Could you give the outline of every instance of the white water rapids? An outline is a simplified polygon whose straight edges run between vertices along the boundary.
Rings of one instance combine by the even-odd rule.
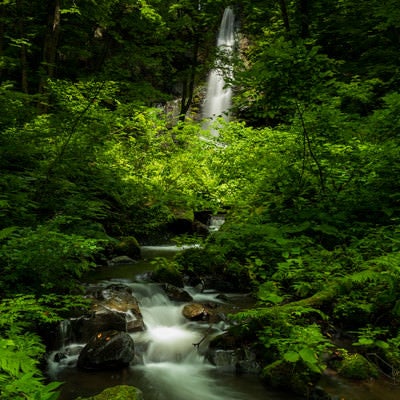
[[[142,364],[135,365],[134,369],[141,370],[148,381],[158,394],[157,399],[171,399],[178,400],[199,399],[203,400],[242,399],[249,398],[243,394],[238,393],[218,383],[211,373],[216,368],[207,362],[194,345],[200,342],[206,333],[209,325],[189,322],[182,315],[183,304],[172,303],[165,294],[160,291],[154,293],[140,300],[141,309],[147,329],[142,333],[138,333],[133,335],[136,344],[143,343],[146,349],[142,357]],[[215,294],[209,294],[207,299],[215,301]],[[219,329],[215,327],[213,332],[217,333]],[[208,346],[205,340],[203,346]]]
[[[252,395],[248,391],[249,387],[241,384],[239,379],[232,373],[223,373],[205,359],[204,355],[210,339],[221,333],[225,327],[223,321],[213,325],[205,322],[191,322],[183,317],[182,310],[185,304],[171,301],[158,284],[133,282],[125,279],[98,282],[100,287],[105,287],[110,284],[121,283],[129,285],[139,302],[145,325],[145,330],[131,334],[135,344],[135,358],[130,367],[122,371],[106,371],[88,372],[80,370],[76,367],[77,360],[84,343],[69,343],[62,339],[63,353],[69,355],[64,359],[55,361],[54,357],[59,351],[54,352],[49,361],[49,372],[53,379],[68,381],[59,400],[72,400],[79,396],[92,395],[101,391],[106,387],[122,384],[137,386],[143,391],[145,400],[243,400],[248,399],[259,400],[264,399],[267,392],[254,376],[249,379]],[[194,302],[222,302],[216,298],[218,293],[214,292],[200,293],[194,288],[185,288],[190,292]],[[60,325],[64,333],[68,333],[68,323]],[[267,399],[278,399],[278,397],[272,396]]]

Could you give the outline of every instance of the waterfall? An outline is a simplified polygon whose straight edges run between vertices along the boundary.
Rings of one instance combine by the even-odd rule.
[[[222,116],[225,120],[229,120],[229,110],[231,106],[232,90],[227,84],[225,77],[232,78],[232,66],[230,62],[234,47],[235,42],[234,35],[234,29],[235,17],[232,9],[229,6],[224,12],[219,30],[217,41],[217,50],[219,54],[219,59],[214,67],[211,71],[208,78],[206,95],[203,107],[202,117],[207,120],[206,127],[216,119]]]

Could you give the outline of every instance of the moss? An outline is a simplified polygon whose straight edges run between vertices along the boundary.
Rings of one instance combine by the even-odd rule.
[[[262,375],[267,384],[275,388],[283,389],[308,398],[311,391],[319,380],[321,375],[310,371],[306,366],[301,363],[297,363],[295,364],[286,362],[281,360],[277,360],[264,368]]]
[[[372,377],[376,378],[379,374],[377,367],[360,354],[357,353],[353,354],[346,354],[343,359],[340,363],[338,370],[339,374],[346,378],[353,379],[360,379],[358,380],[367,379]]]
[[[131,386],[124,385],[120,385],[106,389],[97,395],[85,398],[80,397],[75,400],[143,400],[144,398],[141,390],[135,387]]]
[[[123,238],[115,245],[114,251],[116,255],[123,255],[136,259],[140,258],[140,246],[136,238],[132,236],[128,236]]]
[[[194,211],[191,209],[173,209],[172,212],[175,219],[186,220],[193,222],[194,220]]]
[[[166,283],[182,288],[183,286],[183,277],[181,273],[172,265],[164,266],[157,266],[155,270],[153,271],[152,275],[152,279],[157,282],[162,283]]]

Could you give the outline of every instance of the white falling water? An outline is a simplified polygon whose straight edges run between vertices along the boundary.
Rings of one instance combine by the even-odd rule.
[[[203,400],[243,400],[247,398],[245,394],[218,383],[212,373],[216,368],[208,363],[195,347],[194,343],[200,343],[210,329],[208,325],[190,322],[183,317],[182,312],[183,304],[177,304],[168,299],[165,293],[157,289],[153,294],[140,298],[141,310],[146,326],[146,330],[133,335],[136,347],[141,347],[145,348],[142,358],[142,364],[138,364],[134,367],[136,372],[142,371],[145,377],[157,394],[157,400],[186,400],[190,399]],[[216,294],[200,294],[202,300],[216,301]],[[192,294],[197,302],[196,291],[192,288]],[[218,327],[214,327],[214,332],[218,331]],[[139,288],[138,284],[134,287]]]
[[[206,95],[203,107],[203,111],[202,115],[204,119],[208,120],[207,126],[220,116],[227,120],[229,117],[229,110],[231,106],[232,95],[232,91],[231,87],[227,86],[226,78],[232,78],[232,67],[229,60],[233,52],[235,42],[234,29],[235,17],[232,9],[229,6],[224,12],[219,31],[217,41],[217,47],[219,54],[223,55],[215,67],[210,73],[208,78]]]

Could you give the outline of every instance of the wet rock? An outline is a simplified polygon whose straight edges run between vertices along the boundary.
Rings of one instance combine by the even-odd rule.
[[[197,234],[201,236],[206,237],[209,233],[209,227],[205,224],[197,220],[194,220],[192,224],[192,229],[193,233]]]
[[[76,367],[76,360],[84,346],[79,344],[72,344],[70,345],[64,346],[61,350],[54,353],[51,358],[52,362],[56,363],[64,367]]]
[[[100,332],[91,338],[87,344],[82,350],[78,359],[78,367],[91,370],[115,369],[127,366],[134,357],[134,343],[130,335],[125,332],[113,331]]]
[[[215,366],[224,371],[247,373],[252,373],[257,374],[261,372],[261,367],[257,360],[256,353],[250,346],[242,342],[228,333],[223,334],[218,336],[211,341],[209,348],[206,354],[207,359]]]
[[[132,236],[122,237],[121,239],[114,247],[114,254],[118,256],[127,256],[131,258],[132,259],[139,259],[141,255],[140,245],[139,244],[136,238]]]
[[[313,388],[309,396],[310,400],[334,400],[339,399],[335,396],[332,396],[328,393],[321,387],[319,386],[315,386],[317,387]]]
[[[176,209],[171,210],[173,214],[173,218],[167,225],[167,229],[171,232],[176,235],[185,234],[192,234],[192,226],[194,219],[194,214],[193,210],[189,209]]]
[[[98,311],[94,312],[88,315],[84,315],[73,322],[73,328],[75,332],[75,336],[78,340],[83,341],[87,341],[94,335],[98,332],[110,330],[126,331],[127,322],[125,313],[117,312],[110,310],[106,310]]]
[[[135,260],[127,256],[123,255],[122,256],[118,256],[113,258],[109,261],[108,260],[108,265],[111,266],[123,264],[132,264],[136,262]]]
[[[321,375],[320,373],[313,372],[306,368],[294,368],[293,363],[287,362],[282,360],[278,360],[263,368],[262,372],[262,376],[265,382],[271,387],[290,391],[306,398],[309,398],[310,393],[320,379]]]
[[[132,290],[129,286],[121,284],[117,284],[99,289],[92,289],[89,295],[93,300],[90,314],[79,318],[74,324],[77,331],[76,337],[80,340],[86,341],[91,337],[98,332],[109,330],[114,330],[132,332],[144,330],[144,324],[142,315],[136,297],[132,295]]]
[[[239,358],[236,350],[229,350],[215,349],[211,351],[208,351],[207,356],[208,360],[220,370],[227,372],[236,372],[238,367]]]
[[[116,400],[144,400],[143,394],[141,390],[133,386],[119,385],[106,389],[99,394],[94,396],[84,398],[80,397],[75,400],[111,400],[109,399]]]
[[[182,288],[177,287],[173,285],[167,283],[163,285],[162,286],[162,287],[166,293],[170,300],[180,302],[189,302],[193,300],[192,296],[185,290]]]
[[[196,303],[190,303],[185,305],[182,311],[183,316],[191,321],[208,320],[210,319],[210,310],[203,305],[204,304]]]

